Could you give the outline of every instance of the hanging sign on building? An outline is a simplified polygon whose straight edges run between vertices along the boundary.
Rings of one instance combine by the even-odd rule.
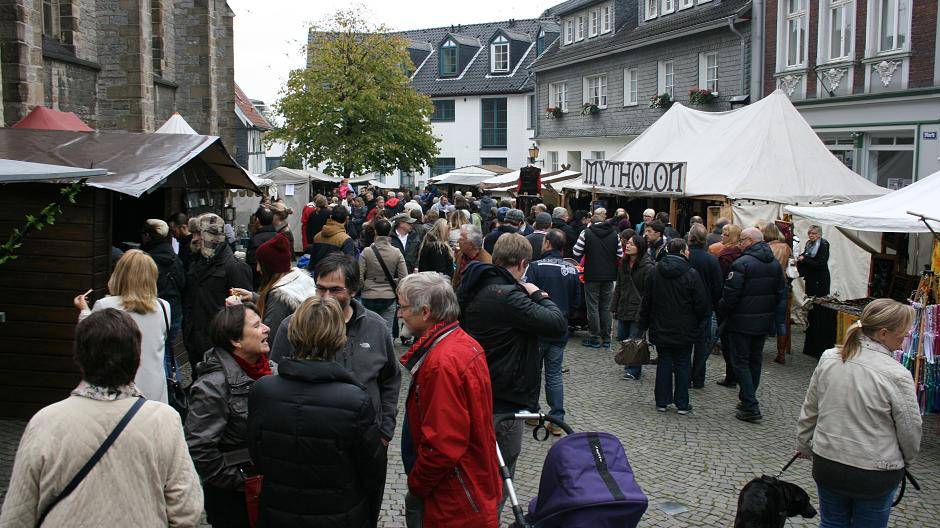
[[[645,194],[662,195],[680,195],[684,194],[687,162],[641,162],[594,160],[584,160],[583,184],[604,188],[608,188]]]

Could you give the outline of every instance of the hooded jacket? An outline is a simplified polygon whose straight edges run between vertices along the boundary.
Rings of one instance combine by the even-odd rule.
[[[612,282],[617,280],[617,259],[622,256],[622,247],[620,242],[619,235],[614,226],[605,222],[598,222],[590,226],[583,231],[573,249],[573,254],[577,257],[584,256],[584,282]]]
[[[528,406],[531,393],[538,387],[540,357],[538,343],[540,337],[549,340],[561,339],[567,331],[567,322],[563,313],[541,289],[530,296],[506,269],[492,264],[471,262],[464,271],[458,294],[458,301],[461,309],[460,326],[482,346],[486,353],[493,394],[495,411],[500,412],[519,410]]]
[[[479,213],[482,219],[486,221],[490,219],[495,216],[496,202],[493,198],[485,194],[480,200],[479,205]]]
[[[315,282],[308,272],[295,267],[279,279],[275,285],[267,292],[264,304],[263,324],[276,331],[283,319],[294,312],[304,300],[316,294]]]
[[[314,243],[330,244],[342,249],[347,241],[351,238],[346,231],[345,225],[336,221],[331,218],[326,223],[322,230],[314,238]]]
[[[642,302],[648,285],[649,275],[655,270],[655,264],[645,251],[638,259],[632,268],[626,255],[621,261],[618,272],[618,277],[612,298],[611,311],[614,319],[621,321],[639,321]]]
[[[719,305],[720,312],[727,323],[726,330],[750,335],[775,335],[777,327],[784,324],[787,310],[787,288],[783,273],[769,246],[764,242],[757,242],[748,247],[731,265],[729,276],[725,282],[722,298]]]
[[[655,345],[680,347],[692,345],[696,339],[700,323],[708,316],[710,308],[701,278],[685,257],[679,255],[665,254],[656,265],[655,269],[650,275],[646,293],[643,297],[640,318],[640,328],[649,330],[651,342]]]
[[[158,270],[157,289],[159,298],[166,300],[170,306],[170,311],[174,324],[182,321],[183,309],[183,294],[186,283],[186,273],[181,260],[173,251],[168,239],[152,240],[142,245],[141,249],[150,255],[156,263]]]
[[[373,408],[367,392],[346,369],[332,361],[288,359],[280,364],[278,376],[266,376],[253,385],[248,400],[248,445],[252,460],[264,478],[260,498],[258,527],[306,527],[337,526],[360,528],[375,526],[379,514],[381,490],[385,477],[384,449],[381,445]]]
[[[229,454],[229,461],[247,455],[247,423],[249,390],[255,382],[241,368],[229,352],[220,348],[214,348],[206,354],[205,360],[196,366],[199,376],[190,388],[190,405],[185,424],[186,441],[195,466],[204,484],[227,490],[235,490],[244,484],[244,479],[238,470],[242,464],[227,463],[224,454]],[[272,363],[272,371],[277,372],[277,366]]]
[[[421,357],[422,349],[414,347],[401,358],[401,362],[413,373],[407,401],[407,419],[415,458],[408,474],[408,490],[424,500],[424,525],[465,528],[494,528],[498,525],[497,503],[503,490],[494,453],[496,448],[493,420],[493,402],[488,369],[483,347],[459,327],[455,326]],[[426,340],[437,339],[435,335],[425,336]]]
[[[187,286],[184,297],[184,310],[186,315],[183,322],[184,339],[187,350],[191,357],[199,357],[213,346],[208,334],[211,320],[223,306],[231,288],[241,288],[249,291],[253,291],[251,270],[246,264],[235,258],[228,244],[221,244],[212,259],[206,259],[195,255],[187,277]]]

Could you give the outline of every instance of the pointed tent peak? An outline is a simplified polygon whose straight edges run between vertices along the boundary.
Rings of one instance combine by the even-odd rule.
[[[77,115],[71,112],[65,112],[54,110],[44,106],[36,106],[29,114],[19,121],[11,126],[11,128],[19,128],[43,130],[55,130],[79,132],[93,132],[94,130],[86,125]]]
[[[197,131],[191,127],[188,123],[178,112],[174,112],[174,114],[162,125],[154,133],[171,134],[179,134],[198,135]]]

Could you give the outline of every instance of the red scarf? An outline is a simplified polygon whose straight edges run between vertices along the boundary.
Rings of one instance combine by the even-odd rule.
[[[435,325],[427,329],[420,337],[416,338],[413,344],[409,348],[407,352],[401,357],[400,361],[404,365],[416,351],[426,345],[430,345],[431,344],[426,342],[437,335],[441,329],[453,323],[454,322],[440,322]]]
[[[253,365],[239,356],[233,353],[232,356],[245,373],[253,380],[257,380],[264,376],[273,374],[268,358],[267,354],[262,354]]]

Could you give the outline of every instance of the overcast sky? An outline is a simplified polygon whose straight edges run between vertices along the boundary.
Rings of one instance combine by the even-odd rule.
[[[373,23],[386,25],[395,30],[405,30],[514,19],[535,18],[548,8],[561,0],[474,0],[467,2],[447,2],[423,0],[365,0],[355,3],[349,0],[227,0],[236,15],[234,21],[235,59],[235,80],[250,98],[261,99],[270,105],[274,102],[291,69],[302,66],[304,62],[303,48],[309,25],[318,21],[338,9],[360,5]]]

